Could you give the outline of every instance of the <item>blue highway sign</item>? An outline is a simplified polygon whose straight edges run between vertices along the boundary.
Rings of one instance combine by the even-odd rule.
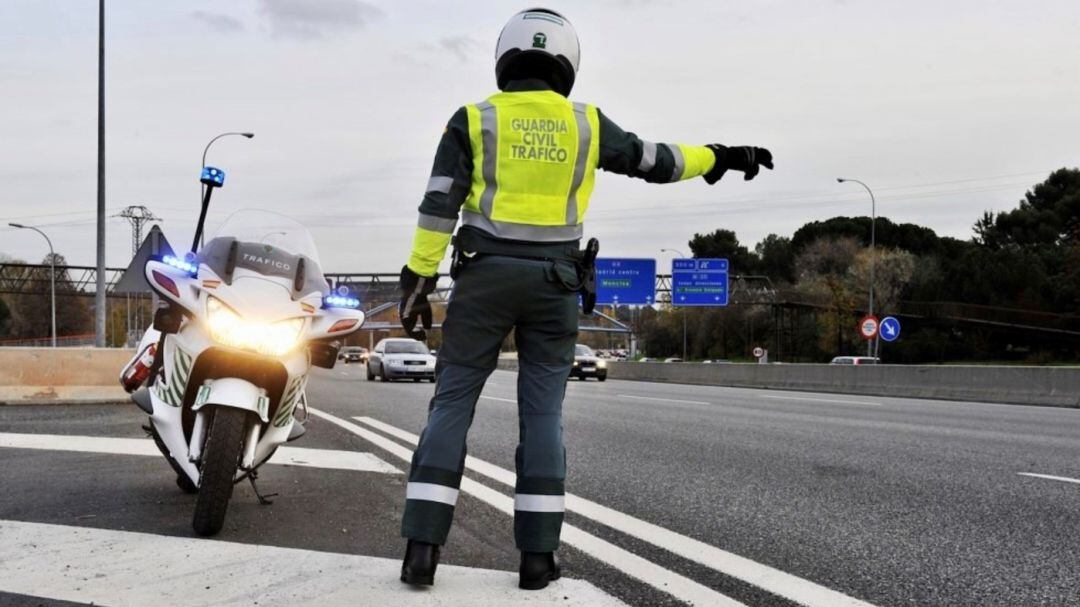
[[[597,303],[608,305],[651,305],[655,300],[656,261],[652,259],[630,259],[598,258],[596,262],[597,280]]]
[[[672,282],[671,303],[676,306],[728,306],[729,285],[728,274],[729,263],[727,259],[700,259],[678,258],[672,260]]]
[[[888,316],[881,320],[879,335],[881,339],[887,342],[892,342],[899,338],[901,327],[899,320],[894,317]]]

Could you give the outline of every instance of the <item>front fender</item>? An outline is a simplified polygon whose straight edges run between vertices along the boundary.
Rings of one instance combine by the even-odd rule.
[[[265,390],[246,380],[235,378],[221,378],[212,380],[206,380],[200,387],[192,407],[194,412],[208,405],[223,406],[236,408],[256,413],[263,423],[269,423],[268,415],[269,399]]]

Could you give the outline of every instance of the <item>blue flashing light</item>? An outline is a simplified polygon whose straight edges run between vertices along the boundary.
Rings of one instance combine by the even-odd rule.
[[[205,184],[212,187],[222,187],[224,184],[226,173],[222,170],[214,167],[206,166],[202,170],[200,181]]]
[[[329,307],[350,308],[354,309],[359,308],[361,302],[359,299],[351,297],[336,295],[328,295],[323,298],[324,307]]]
[[[193,276],[197,275],[198,267],[196,264],[180,259],[170,255],[166,255],[161,259],[162,263],[181,270]]]

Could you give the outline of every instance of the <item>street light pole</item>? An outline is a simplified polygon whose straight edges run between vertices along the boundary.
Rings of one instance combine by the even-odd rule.
[[[53,349],[57,347],[56,310],[55,279],[55,253],[50,239],[43,231],[35,227],[16,223],[9,223],[8,225],[15,228],[32,230],[43,236],[47,242],[50,252],[50,276],[51,298],[51,341]]]
[[[107,310],[106,287],[105,196],[105,108],[104,104],[105,86],[104,72],[105,68],[105,58],[104,35],[105,0],[99,0],[98,98],[98,135],[97,158],[97,218],[95,317],[95,346],[101,348],[106,346],[106,314]]]
[[[215,141],[228,136],[241,136],[250,139],[254,137],[254,133],[250,132],[225,132],[213,137],[207,144],[202,155],[200,170],[206,166],[206,159],[208,151]],[[200,183],[200,205],[205,196],[205,184]]]
[[[688,360],[687,322],[687,312],[684,306],[683,311],[683,360],[684,362]],[[684,254],[678,250],[672,249],[661,249],[661,252],[671,252],[676,254],[681,258],[687,258]],[[674,301],[672,301],[672,305],[674,305]]]
[[[866,189],[870,196],[872,205],[871,228],[871,236],[870,277],[868,314],[873,316],[874,310],[874,286],[875,264],[875,234],[876,212],[876,201],[871,188],[861,181],[855,179],[837,178],[838,183],[851,182],[857,183]],[[867,356],[873,356],[873,340],[867,340]]]

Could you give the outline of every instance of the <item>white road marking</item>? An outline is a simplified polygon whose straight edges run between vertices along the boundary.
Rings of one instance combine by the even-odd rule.
[[[882,406],[882,403],[878,402],[852,400],[848,400],[821,398],[773,395],[758,395],[762,398],[779,400],[802,401],[824,402],[831,403],[875,406]]]
[[[1042,474],[1019,472],[1018,475],[1024,476],[1044,479],[1076,484],[1080,484],[1080,479]]]
[[[687,404],[692,404],[709,405],[709,402],[701,401],[684,400],[654,397],[636,396],[632,395],[618,394],[618,398],[625,398],[639,400],[657,401]]]
[[[870,604],[798,577],[625,514],[572,494],[566,494],[566,509],[681,556],[800,604],[814,607],[855,606],[866,607]],[[511,487],[515,486],[516,477],[515,473],[467,455],[465,464],[466,468]],[[418,436],[369,417],[356,417],[357,421],[378,429],[413,445],[418,442]],[[617,561],[604,560],[614,566]],[[662,591],[672,591],[658,586]],[[564,525],[564,541],[567,536]]]
[[[431,591],[413,590],[399,582],[400,561],[394,559],[123,531],[0,520],[0,545],[4,545],[4,567],[0,568],[0,591],[61,600],[111,605],[252,605],[394,605],[399,607],[439,604],[496,607],[527,601],[531,604],[584,607],[625,605],[585,580],[563,579],[543,590],[524,593],[517,588],[517,572],[440,565],[438,585]]]
[[[502,402],[506,403],[517,404],[517,400],[496,397],[481,395],[480,398],[490,400]]]
[[[121,438],[35,434],[0,433],[0,447],[31,449],[163,457],[150,439]],[[350,451],[287,447],[282,445],[270,459],[269,464],[372,472],[401,475],[401,471],[371,453]]]
[[[692,580],[655,564],[571,525],[564,524],[562,531],[562,541],[617,569],[681,600],[696,605],[704,605],[720,607],[738,607],[742,604]],[[326,420],[368,441],[405,461],[412,461],[412,451],[381,435],[343,419],[316,409],[310,409],[311,414]],[[513,499],[465,476],[460,484],[460,490],[509,515],[513,515]]]

